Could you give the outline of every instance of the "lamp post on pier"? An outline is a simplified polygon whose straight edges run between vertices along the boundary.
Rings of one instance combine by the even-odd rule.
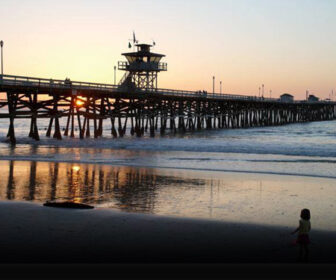
[[[222,81],[220,81],[220,94],[222,94]]]
[[[0,43],[1,51],[1,75],[3,75],[3,47],[4,43],[1,39]]]
[[[213,95],[215,92],[215,76],[213,76]]]
[[[330,97],[331,101],[335,98],[333,98],[334,96],[334,90],[332,88],[331,95],[331,99]]]
[[[114,85],[116,85],[116,66],[114,66]]]
[[[259,99],[260,97],[261,87],[259,85]]]

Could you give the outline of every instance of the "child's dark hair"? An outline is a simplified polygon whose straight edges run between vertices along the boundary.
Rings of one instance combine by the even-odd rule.
[[[310,220],[310,210],[308,209],[303,209],[302,208],[300,217],[305,220]]]

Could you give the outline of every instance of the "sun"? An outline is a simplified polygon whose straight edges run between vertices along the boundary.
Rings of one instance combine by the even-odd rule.
[[[77,107],[80,107],[84,105],[84,102],[78,99],[76,99],[75,103]]]

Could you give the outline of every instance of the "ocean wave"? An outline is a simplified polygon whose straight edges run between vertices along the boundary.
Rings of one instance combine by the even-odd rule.
[[[310,141],[303,141],[299,143],[288,140],[284,141],[278,140],[266,141],[261,138],[255,141],[239,138],[234,139],[230,138],[217,139],[197,138],[122,138],[115,139],[111,138],[89,139],[65,139],[61,141],[53,139],[42,139],[38,142],[27,138],[21,138],[17,140],[17,148],[23,148],[27,145],[33,147],[87,148],[100,149],[123,150],[134,150],[157,151],[165,152],[176,151],[194,152],[203,153],[238,153],[253,154],[301,156],[336,158],[336,141],[322,141],[318,142]],[[4,138],[0,138],[2,148],[10,145],[4,142]]]
[[[257,174],[287,176],[310,177],[317,178],[336,179],[336,175],[316,174],[300,172],[289,172],[273,171],[247,170],[242,170],[223,168],[217,168],[195,167],[189,167],[185,166],[181,167],[176,166],[154,165],[147,164],[143,162],[137,164],[136,162],[130,160],[131,163],[128,163],[123,160],[118,159],[114,160],[99,160],[92,162],[92,160],[55,159],[46,158],[30,157],[9,157],[1,157],[0,160],[7,161],[18,161],[53,162],[59,162],[77,164],[96,164],[107,165],[120,166],[137,167],[155,169],[166,169],[185,170],[196,171],[219,172],[234,173]]]
[[[328,163],[332,164],[336,163],[336,158],[335,160],[329,159],[248,159],[222,158],[210,158],[190,157],[173,157],[168,159],[171,159],[169,160],[192,161],[230,161],[230,162],[234,161],[239,162],[243,161],[248,162],[271,163]]]

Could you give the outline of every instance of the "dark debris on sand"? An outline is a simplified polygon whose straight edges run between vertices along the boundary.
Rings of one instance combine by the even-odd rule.
[[[69,201],[63,202],[51,202],[47,201],[47,202],[43,204],[43,206],[52,207],[66,208],[75,209],[92,209],[95,207],[90,205],[80,203],[70,202]]]

